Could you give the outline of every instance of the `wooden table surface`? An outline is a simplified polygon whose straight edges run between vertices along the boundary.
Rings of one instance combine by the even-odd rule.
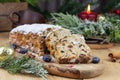
[[[86,80],[120,80],[120,63],[118,62],[114,62],[116,63],[111,62],[109,58],[108,57],[108,53],[115,51],[120,51],[120,45],[116,45],[108,49],[94,50],[91,51],[94,53],[91,53],[95,56],[101,57],[100,58],[103,62],[105,66],[105,69],[103,74],[97,77],[89,79],[83,79]],[[41,78],[39,77],[37,77],[30,75],[14,74],[16,75],[11,74],[6,71],[2,69],[0,69],[0,80],[41,80]],[[5,33],[0,33],[0,46],[3,46],[8,45],[8,39],[9,33],[3,32]],[[48,75],[48,80],[81,80],[79,79],[72,79],[61,77],[50,75]]]

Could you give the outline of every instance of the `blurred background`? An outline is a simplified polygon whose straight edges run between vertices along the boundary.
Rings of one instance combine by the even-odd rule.
[[[11,29],[16,26],[17,20],[18,19],[20,18],[20,14],[19,16],[12,16],[12,19],[10,16],[12,13],[21,11],[22,10],[28,10],[28,9],[36,12],[42,15],[41,18],[42,20],[44,16],[45,19],[47,19],[42,22],[45,22],[47,20],[49,20],[51,16],[50,14],[55,12],[58,13],[64,13],[64,14],[68,13],[72,15],[76,15],[81,12],[86,10],[88,4],[92,5],[91,6],[91,10],[97,13],[101,14],[108,13],[114,10],[120,9],[120,0],[0,0],[0,31],[7,31],[11,30]],[[31,13],[30,15],[32,15]],[[27,23],[29,23],[28,21]],[[15,26],[14,25],[15,23]]]

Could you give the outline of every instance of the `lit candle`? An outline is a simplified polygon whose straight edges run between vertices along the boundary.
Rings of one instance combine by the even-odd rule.
[[[90,4],[88,4],[87,10],[87,14],[90,14],[91,13],[90,8]]]
[[[87,11],[81,12],[78,14],[78,17],[83,20],[86,19],[90,20],[91,21],[97,21],[97,18],[98,14],[94,12],[93,13],[90,9],[90,4],[88,4]]]

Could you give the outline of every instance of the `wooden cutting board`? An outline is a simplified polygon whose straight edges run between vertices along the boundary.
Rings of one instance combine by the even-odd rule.
[[[104,65],[103,61],[101,61],[98,63],[94,64],[90,62],[89,63],[81,64],[83,63],[79,64],[81,63],[77,64],[63,64],[55,63],[54,61],[52,62],[44,62],[42,58],[37,56],[36,55],[35,60],[39,61],[39,62],[44,64],[44,68],[48,71],[48,74],[51,74],[57,76],[69,78],[74,79],[86,79],[96,77],[100,75],[104,72]],[[18,53],[17,52],[15,56],[19,56],[24,55],[19,53]]]
[[[44,64],[44,68],[48,71],[48,74],[51,74],[57,76],[69,78],[74,79],[86,79],[96,77],[100,75],[104,72],[104,65],[103,61],[101,61],[98,63],[94,64],[90,62],[89,63],[81,64],[83,63],[79,64],[63,64],[55,63],[54,61],[52,62],[44,62],[42,58],[37,56],[36,56],[35,60],[39,61],[39,62]],[[18,53],[17,52],[15,56],[19,56],[24,55],[19,53]]]
[[[49,74],[52,74],[58,76],[66,77],[71,78],[82,79],[86,79],[94,77],[101,75],[104,71],[104,64],[103,63],[95,64],[89,63],[91,64],[63,64],[49,63],[45,63],[45,67],[48,71]]]

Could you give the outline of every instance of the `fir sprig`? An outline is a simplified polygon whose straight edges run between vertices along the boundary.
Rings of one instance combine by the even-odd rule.
[[[25,73],[34,74],[32,75],[43,77],[41,78],[45,80],[47,76],[47,72],[48,73],[44,68],[44,65],[41,63],[35,60],[25,56],[20,56],[22,57],[15,57],[17,58],[12,57],[8,57],[2,61],[0,61],[0,67],[4,68],[5,69],[9,72],[14,74],[17,73]]]
[[[119,23],[120,25],[120,19],[118,17],[112,16],[108,17],[110,16],[105,16],[104,19],[102,19],[98,18],[97,22],[95,22],[87,20],[83,20],[79,19],[76,15],[71,15],[67,13],[68,14],[58,13],[53,13],[51,14],[52,16],[52,22],[55,24],[61,25],[64,28],[70,29],[72,33],[78,34],[82,34],[86,37],[84,38],[99,37],[106,39],[107,41],[116,42],[120,42],[120,28]]]

